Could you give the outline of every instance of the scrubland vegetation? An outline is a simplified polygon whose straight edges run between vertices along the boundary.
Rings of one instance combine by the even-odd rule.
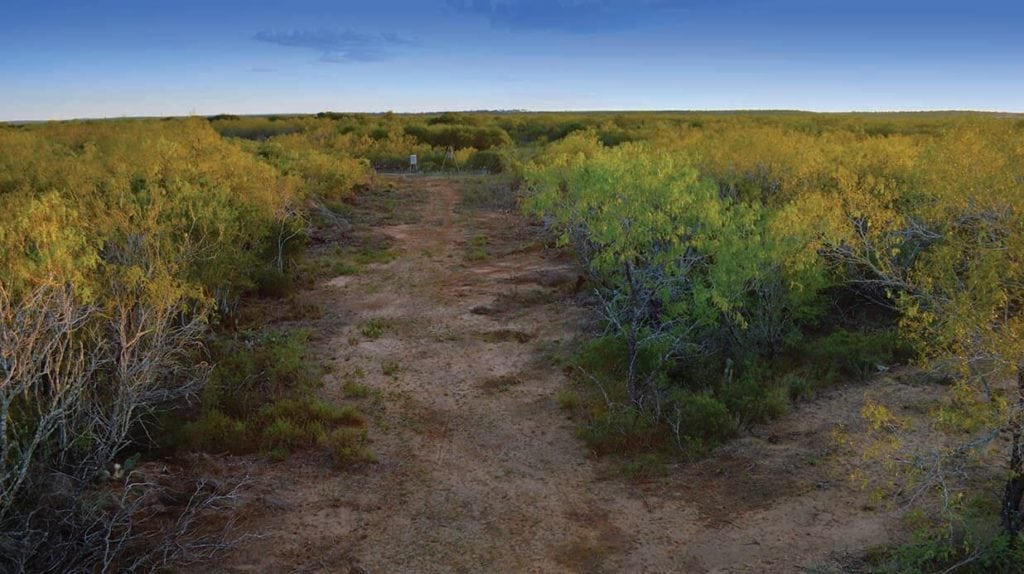
[[[202,557],[230,543],[230,521],[212,529],[191,527],[235,496],[236,487],[195,478],[181,493],[132,473],[140,459],[196,451],[285,459],[296,449],[323,448],[340,468],[373,462],[365,414],[318,396],[322,368],[305,353],[308,334],[240,320],[248,300],[283,297],[318,278],[358,273],[360,266],[389,259],[383,246],[338,244],[312,261],[306,252],[326,230],[345,230],[355,190],[373,194],[373,170],[404,170],[415,152],[424,171],[457,169],[505,174],[523,197],[522,209],[543,221],[578,256],[601,328],[571,359],[572,382],[556,399],[580,424],[580,436],[594,452],[644,460],[691,459],[837,385],[856,384],[897,365],[912,365],[920,380],[944,386],[949,399],[928,415],[942,439],[933,444],[899,445],[901,424],[881,406],[863,413],[892,445],[892,498],[916,492],[915,536],[908,544],[879,552],[870,566],[881,571],[1020,571],[1024,512],[1024,212],[1024,120],[981,114],[820,115],[792,113],[508,114],[372,115],[324,113],[317,116],[202,118],[0,126],[0,352],[0,570],[113,571],[149,569]],[[158,517],[142,512],[152,497],[186,500]],[[974,475],[992,476],[992,464],[1000,464],[998,492],[978,491]],[[489,258],[487,236],[469,240],[467,260]],[[392,327],[384,320],[359,325],[361,336],[374,340]],[[369,389],[350,379],[344,395],[365,398]],[[398,377],[405,365],[385,360],[379,370]],[[388,217],[400,221],[404,204],[395,202]]]
[[[255,149],[223,139],[204,119],[52,124],[0,131],[0,207],[8,215],[0,226],[0,319],[3,323],[0,359],[0,448],[4,570],[144,569],[178,557],[140,548],[154,537],[151,524],[137,525],[132,514],[109,511],[115,500],[142,500],[153,486],[128,476],[116,490],[96,483],[135,453],[164,445],[177,433],[183,446],[219,452],[280,451],[291,447],[324,442],[334,426],[358,423],[357,417],[315,400],[308,389],[317,380],[302,356],[303,339],[297,335],[231,333],[227,326],[246,294],[286,291],[294,255],[300,252],[316,203],[345,196],[368,175],[364,160],[327,156],[289,135]],[[201,399],[200,415],[179,430],[162,427]],[[63,497],[83,504],[49,504]],[[190,519],[188,507],[177,522]]]
[[[928,551],[908,552],[882,566],[900,571],[932,571],[960,561],[984,571],[1018,571],[1022,510],[1022,467],[1021,278],[1024,187],[1024,130],[1018,120],[972,117],[936,119],[930,123],[910,115],[881,125],[877,118],[743,117],[720,116],[682,127],[657,126],[635,142],[606,147],[598,130],[576,132],[542,150],[523,170],[532,190],[526,209],[551,221],[563,243],[572,245],[589,274],[606,331],[576,358],[586,400],[577,408],[586,422],[582,436],[600,453],[672,448],[697,456],[734,435],[740,426],[767,421],[826,386],[861,379],[899,363],[912,361],[928,379],[947,381],[952,399],[934,414],[957,439],[895,455],[890,468],[917,491],[938,494],[943,508],[933,530],[920,528]],[[986,534],[967,532],[961,501],[973,494],[961,479],[997,449],[1007,467],[1001,502],[992,505]]]

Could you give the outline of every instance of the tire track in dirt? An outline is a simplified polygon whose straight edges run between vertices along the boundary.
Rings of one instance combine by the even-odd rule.
[[[815,482],[823,471],[804,468],[799,461],[828,449],[821,438],[835,421],[815,410],[805,423],[787,422],[796,445],[777,445],[749,437],[725,449],[714,461],[679,467],[667,478],[640,484],[611,475],[610,463],[593,460],[575,435],[574,426],[552,399],[566,377],[548,356],[567,347],[586,327],[589,313],[571,300],[576,273],[567,255],[537,245],[529,224],[515,214],[485,209],[458,210],[462,180],[418,176],[393,180],[400,186],[414,186],[425,195],[418,223],[382,228],[398,257],[389,263],[369,266],[362,274],[327,281],[307,295],[325,310],[316,325],[315,349],[333,368],[325,383],[324,396],[341,399],[345,374],[362,370],[365,383],[384,399],[371,435],[380,463],[351,473],[335,470],[318,454],[299,456],[283,464],[260,464],[255,502],[244,524],[265,534],[243,544],[217,565],[204,565],[204,572],[791,572],[844,550],[863,548],[887,540],[887,516],[857,513],[859,494],[841,486],[809,491],[799,485]],[[479,235],[487,238],[488,257],[466,257],[467,249]],[[361,337],[360,326],[374,320],[387,326],[378,338]],[[722,481],[738,480],[734,495]],[[853,402],[853,394],[828,400]]]

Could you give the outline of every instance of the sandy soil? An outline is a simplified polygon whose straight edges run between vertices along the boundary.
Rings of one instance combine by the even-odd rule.
[[[588,326],[589,314],[574,292],[577,275],[568,256],[536,244],[537,228],[505,209],[459,209],[461,181],[457,179],[411,178],[394,180],[423,194],[419,223],[381,228],[394,242],[395,261],[371,266],[358,275],[329,279],[305,295],[324,310],[315,324],[314,348],[332,367],[323,393],[339,400],[345,375],[362,368],[366,384],[379,391],[382,400],[370,435],[381,462],[356,471],[337,471],[319,453],[301,455],[283,463],[255,463],[251,502],[241,524],[261,534],[219,561],[196,569],[203,572],[695,572],[764,572],[843,571],[844,558],[888,541],[899,526],[892,513],[867,506],[866,497],[838,472],[831,433],[837,424],[855,425],[865,393],[878,392],[872,385],[850,387],[822,398],[722,448],[704,462],[676,465],[663,477],[636,482],[616,472],[614,462],[592,458],[553,398],[567,377],[550,357],[567,348]],[[914,403],[916,389],[890,381],[886,389],[896,402]],[[373,319],[384,319],[384,333],[374,340],[361,335],[360,326]],[[474,237],[487,237],[486,256],[471,256]],[[397,366],[397,373],[384,375],[383,362]]]

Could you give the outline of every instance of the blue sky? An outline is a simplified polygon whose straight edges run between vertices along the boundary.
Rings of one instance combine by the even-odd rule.
[[[383,0],[356,2],[311,0],[0,0],[0,120],[159,115],[341,111],[422,111],[480,109],[802,109],[826,111],[956,109],[1024,111],[1024,1],[868,0]]]

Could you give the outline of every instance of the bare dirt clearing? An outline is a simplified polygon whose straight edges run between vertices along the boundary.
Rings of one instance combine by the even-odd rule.
[[[859,425],[859,408],[870,386],[846,388],[804,406],[782,419],[718,450],[708,461],[672,467],[666,476],[638,481],[623,477],[614,462],[592,458],[553,398],[566,379],[556,360],[588,326],[589,312],[576,302],[576,273],[567,254],[543,247],[540,231],[503,205],[474,201],[472,191],[486,184],[476,180],[419,177],[392,179],[397,188],[423,195],[415,222],[376,228],[392,240],[393,260],[366,266],[359,274],[328,279],[302,296],[322,309],[320,317],[304,322],[314,333],[314,349],[332,368],[322,393],[328,398],[343,400],[345,382],[356,378],[374,394],[361,400],[375,420],[370,434],[380,463],[353,471],[336,470],[319,454],[300,455],[282,463],[257,462],[243,524],[264,536],[244,543],[222,561],[195,570],[209,572],[783,572],[841,570],[842,557],[888,541],[899,526],[890,512],[866,507],[865,496],[835,471],[831,433],[836,424]],[[884,383],[896,402],[914,402],[915,389],[894,382]]]

